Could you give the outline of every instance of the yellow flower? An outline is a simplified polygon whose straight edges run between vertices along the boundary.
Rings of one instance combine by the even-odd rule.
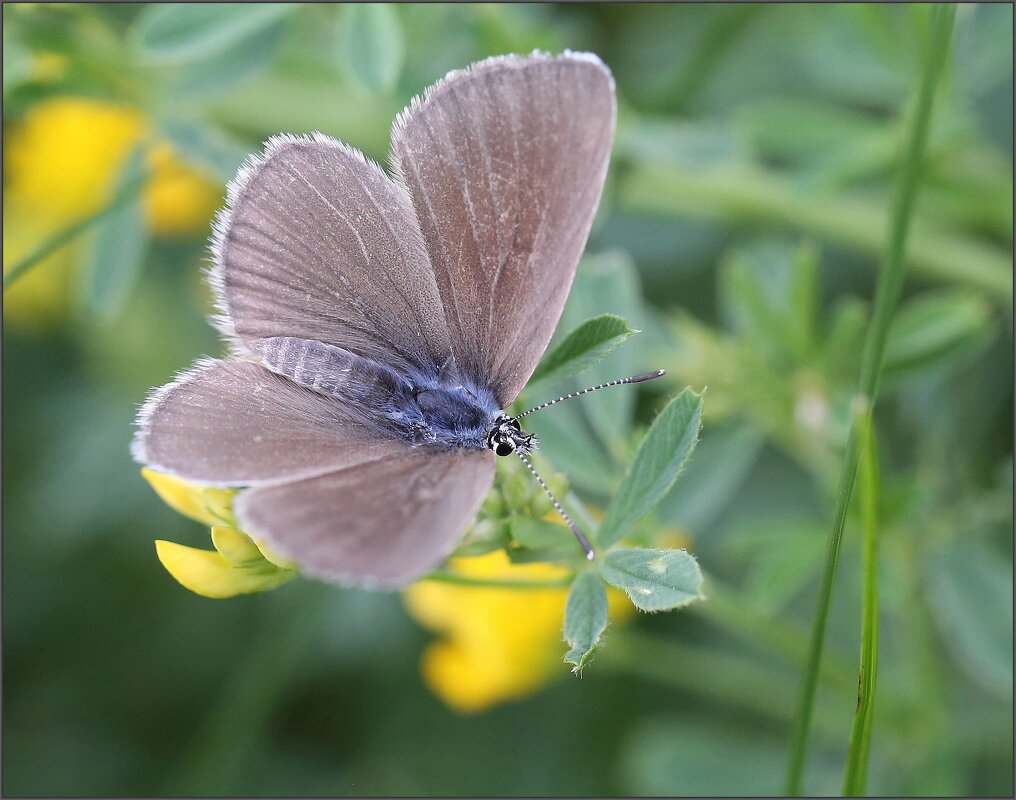
[[[101,100],[79,97],[52,97],[34,104],[6,138],[4,150],[5,184],[3,260],[5,269],[37,248],[43,241],[70,224],[99,211],[109,200],[116,180],[132,149],[150,133],[148,123],[136,109]],[[154,235],[203,234],[221,197],[221,189],[207,178],[178,162],[169,143],[155,142],[146,153],[146,164],[154,173],[142,193],[148,227]],[[75,248],[64,248],[36,266],[5,293],[5,320],[22,328],[45,327],[65,315],[73,280]]]
[[[156,552],[161,563],[174,579],[186,588],[202,596],[219,599],[271,589],[289,581],[297,575],[296,565],[283,559],[237,528],[232,513],[232,502],[236,490],[202,486],[179,478],[144,468],[141,473],[164,502],[176,511],[209,526],[215,551],[198,549],[163,540],[156,540]]]
[[[561,660],[565,649],[562,628],[568,589],[522,589],[478,587],[426,581],[411,585],[402,595],[409,611],[420,622],[444,636],[425,650],[421,665],[424,681],[450,707],[462,712],[478,712],[499,703],[530,694],[555,675],[568,673]],[[503,550],[472,558],[452,558],[450,570],[476,579],[548,581],[565,576],[568,571],[545,563],[512,564]],[[632,609],[621,593],[611,590],[608,596],[612,620]]]
[[[211,527],[226,524],[234,525],[231,510],[233,498],[237,491],[233,489],[201,486],[171,475],[158,472],[146,467],[140,472],[162,500],[174,510],[181,514]]]

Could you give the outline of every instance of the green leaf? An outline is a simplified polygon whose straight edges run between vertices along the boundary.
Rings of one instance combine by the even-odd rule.
[[[9,92],[29,79],[31,73],[32,59],[32,52],[13,32],[15,28],[5,14],[3,31],[2,35],[3,43],[2,61],[3,65],[2,84],[4,96]]]
[[[906,273],[905,254],[918,192],[925,170],[926,150],[939,78],[951,62],[949,50],[956,7],[947,3],[931,6],[928,55],[905,131],[905,147],[888,225],[889,239],[879,267],[871,325],[865,334],[860,373],[855,393],[867,399],[869,410],[875,404],[891,322],[900,298]],[[811,631],[808,655],[803,675],[802,689],[791,733],[785,794],[800,795],[828,619],[844,528],[859,460],[859,439],[850,432],[835,495],[835,508]]]
[[[208,97],[225,92],[241,81],[253,76],[270,65],[279,51],[286,29],[285,21],[279,20],[212,53],[208,56],[182,67],[173,67],[175,72],[172,93],[178,103],[196,97]]]
[[[634,794],[645,796],[663,796],[678,793],[690,796],[730,796],[775,795],[779,794],[783,743],[775,736],[759,736],[711,718],[693,721],[673,718],[661,718],[639,722],[628,736],[620,759],[626,782]],[[731,763],[737,763],[737,769],[731,769]]]
[[[403,33],[395,9],[389,4],[378,3],[374,4],[348,4],[340,21],[339,38],[341,63],[355,82],[371,92],[388,92],[395,86],[402,68],[405,52]]]
[[[490,552],[508,547],[509,543],[508,529],[510,525],[504,520],[487,518],[489,519],[480,519],[470,528],[455,549],[453,555],[469,557],[483,555]]]
[[[227,181],[233,179],[248,155],[248,149],[234,142],[217,128],[208,123],[181,119],[169,119],[161,122],[161,130],[170,140],[185,161],[214,175],[222,181]]]
[[[530,563],[534,561],[551,561],[572,560],[583,556],[583,551],[570,530],[563,525],[526,516],[514,516],[510,522],[511,537],[520,546],[509,549],[508,554],[513,563]]]
[[[668,523],[680,525],[698,533],[712,524],[731,504],[757,460],[764,441],[762,434],[750,425],[742,424],[716,428],[710,427],[696,447],[695,459],[689,463],[681,479],[662,499],[657,510],[657,518]]]
[[[564,635],[567,643],[571,649],[563,656],[566,662],[574,665],[572,671],[576,674],[580,674],[600,643],[600,638],[608,625],[608,605],[605,585],[598,575],[591,572],[584,572],[573,582],[566,605],[564,625]]]
[[[80,302],[85,309],[107,320],[114,316],[128,296],[143,264],[149,240],[140,193],[135,193],[131,199],[112,210],[96,225],[85,257]],[[114,194],[119,195],[127,186],[137,184],[142,178],[144,145],[134,149],[116,183]]]
[[[865,796],[871,746],[871,735],[877,686],[879,634],[878,547],[879,521],[879,474],[876,438],[871,416],[859,410],[857,428],[861,450],[858,477],[858,490],[864,533],[862,555],[862,567],[863,573],[860,662],[858,674],[858,692],[843,781],[842,796]]]
[[[814,565],[821,560],[824,544],[820,523],[812,518],[792,516],[789,512],[764,519],[749,515],[741,522],[736,522],[726,531],[721,546],[721,552],[733,561],[745,565],[740,584],[758,612],[777,617],[814,577]]]
[[[568,528],[548,521],[521,516],[514,516],[511,521],[511,533],[513,540],[522,546],[534,549],[552,547],[568,541],[575,542],[574,538]]]
[[[787,322],[790,335],[796,351],[803,359],[810,355],[816,335],[816,322],[819,313],[820,297],[819,283],[820,253],[816,245],[811,242],[804,242],[794,251],[789,282],[788,307],[789,312]]]
[[[925,565],[927,602],[946,646],[961,669],[997,697],[1011,701],[1013,668],[1013,577],[1011,560],[974,537],[965,537],[964,541],[936,548],[927,555]]]
[[[734,111],[735,126],[761,155],[783,161],[822,161],[858,140],[871,141],[875,134],[888,133],[890,127],[879,117],[821,99],[802,99],[768,95],[742,105]]]
[[[595,433],[580,413],[573,413],[565,403],[554,408],[554,413],[538,413],[526,418],[527,428],[538,435],[542,452],[553,453],[556,462],[567,465],[569,483],[594,494],[608,495],[617,478],[617,472],[609,455],[602,447]],[[589,400],[599,394],[606,394],[609,390],[591,394]]]
[[[654,507],[672,486],[691,454],[697,442],[702,410],[702,396],[686,388],[682,393],[672,400],[657,417],[637,450],[632,465],[609,507],[599,530],[598,539],[601,547],[608,547],[618,541],[631,526]]]
[[[597,363],[635,332],[622,317],[610,314],[602,314],[584,322],[548,353],[544,356],[533,375],[526,390],[531,392],[533,386],[547,387],[573,376]]]
[[[638,272],[632,259],[624,252],[615,250],[583,258],[559,325],[562,332],[576,328],[590,318],[604,314],[614,314],[623,318],[630,327],[647,331],[640,338],[639,347],[616,348],[583,374],[583,385],[574,385],[575,389],[645,372],[657,365],[646,361],[654,326],[648,310],[643,303]],[[588,420],[594,432],[591,438],[598,439],[619,464],[626,464],[628,458],[627,441],[630,433],[637,392],[628,387],[596,392],[583,397],[582,402],[556,408],[555,418],[566,416],[583,417]],[[611,474],[617,474],[618,470],[609,460],[604,465]]]
[[[805,360],[810,354],[818,295],[817,284],[818,254],[814,247],[805,245],[794,248],[782,241],[770,242],[764,241],[735,252],[723,265],[721,271],[722,300],[734,326],[744,339],[773,358]]]
[[[869,309],[866,303],[857,298],[845,297],[837,300],[828,313],[832,321],[828,324],[826,336],[821,346],[820,359],[828,376],[838,381],[851,382],[856,379],[860,363],[860,351],[865,331],[869,321]]]
[[[841,194],[821,198],[798,191],[792,180],[777,170],[747,164],[718,169],[701,169],[683,165],[669,166],[637,159],[618,186],[617,206],[619,213],[677,217],[721,222],[733,227],[764,224],[795,231],[875,257],[888,245],[887,202]],[[906,263],[925,278],[962,284],[985,290],[990,296],[1012,304],[1012,257],[1003,248],[965,232],[956,233],[935,222],[928,214],[915,218],[913,241],[906,255]]]
[[[989,306],[983,299],[963,292],[949,291],[924,294],[914,299],[900,309],[889,331],[883,370],[885,380],[898,380],[912,374],[948,365],[964,355],[971,353],[994,327]]]
[[[695,558],[684,550],[660,550],[636,548],[613,550],[599,564],[600,575],[609,583],[625,592],[638,609],[650,612],[680,608],[702,598],[702,574]]]
[[[298,10],[299,4],[277,3],[185,3],[181,4],[150,4],[139,13],[134,23],[132,34],[142,57],[152,63],[188,62],[208,57],[262,31],[284,16]]]
[[[683,121],[660,120],[645,116],[635,122],[619,126],[616,148],[616,153],[642,162],[654,164],[674,164],[688,167],[695,170],[704,170],[742,161],[746,155],[743,141],[727,126],[697,124],[693,125]]]

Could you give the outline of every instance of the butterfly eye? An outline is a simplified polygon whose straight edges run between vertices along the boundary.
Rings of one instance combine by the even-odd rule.
[[[505,457],[511,455],[515,450],[513,443],[507,441],[503,442],[499,442],[494,449],[497,456]]]

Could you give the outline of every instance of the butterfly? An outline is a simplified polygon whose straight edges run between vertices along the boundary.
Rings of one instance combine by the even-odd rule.
[[[245,487],[233,504],[240,528],[292,560],[307,574],[340,583],[401,586],[433,569],[445,558],[473,518],[493,481],[495,456],[525,456],[536,442],[506,410],[518,397],[551,339],[563,308],[601,196],[614,132],[616,105],[612,74],[595,54],[569,52],[492,58],[451,73],[413,100],[393,121],[390,174],[357,150],[323,134],[275,136],[240,169],[214,226],[210,280],[217,301],[215,323],[231,348],[225,359],[204,359],[150,395],[139,411],[132,455],[155,470],[207,485]]]

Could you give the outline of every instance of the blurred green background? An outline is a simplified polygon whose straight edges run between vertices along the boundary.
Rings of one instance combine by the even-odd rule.
[[[878,258],[885,247],[894,175],[927,32],[928,7],[877,5],[653,5],[187,6],[4,4],[4,271],[120,192],[128,202],[23,274],[3,296],[3,792],[8,795],[498,795],[765,794],[779,791]],[[579,682],[561,662],[560,597],[467,590],[452,597],[430,583],[411,617],[401,596],[342,590],[299,580],[262,595],[215,602],[181,589],[155,560],[155,537],[206,547],[208,531],[163,506],[129,458],[133,413],[147,391],[204,354],[219,354],[202,275],[210,218],[240,161],[272,133],[323,130],[383,161],[392,117],[430,82],[481,57],[536,48],[594,50],[615,72],[620,106],[616,145],[603,201],[561,329],[610,310],[644,331],[597,369],[611,377],[665,366],[669,384],[568,406],[538,419],[544,454],[590,504],[602,507],[654,410],[684,386],[707,387],[703,438],[686,473],[658,511],[659,535],[692,548],[707,574],[707,601],[677,614],[616,616],[604,647]],[[881,656],[868,792],[885,795],[1011,795],[1013,791],[1012,688],[1012,96],[1012,6],[961,5],[909,246],[907,287],[894,324],[876,420],[881,464]],[[860,599],[858,525],[852,516],[844,540],[805,785],[807,793],[837,793],[856,695]],[[436,632],[473,621],[486,633],[427,671]]]

